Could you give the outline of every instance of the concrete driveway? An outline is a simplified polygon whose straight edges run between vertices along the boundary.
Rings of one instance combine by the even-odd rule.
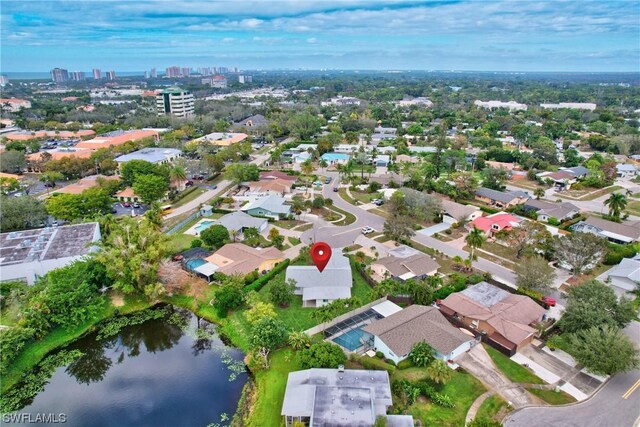
[[[492,360],[482,345],[480,344],[474,346],[471,350],[459,357],[455,362],[469,372],[475,377],[485,384],[488,388],[501,396],[505,401],[510,402],[514,408],[521,408],[537,404],[537,401],[523,387],[512,382],[495,366]]]
[[[416,233],[419,233],[428,236],[432,236],[437,233],[443,232],[451,227],[451,224],[448,224],[443,222],[417,231]]]

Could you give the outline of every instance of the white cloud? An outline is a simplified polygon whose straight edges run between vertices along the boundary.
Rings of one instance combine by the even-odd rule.
[[[306,39],[307,43],[314,44],[317,42],[317,38],[313,37],[309,38]]]

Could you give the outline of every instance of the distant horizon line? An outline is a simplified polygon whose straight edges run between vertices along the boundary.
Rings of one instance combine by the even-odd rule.
[[[575,71],[571,70],[555,71],[536,70],[530,71],[508,70],[491,70],[443,69],[378,69],[356,68],[258,68],[254,69],[244,69],[237,71],[229,71],[219,74],[236,74],[248,72],[298,71],[313,72],[334,72],[338,71],[363,72],[379,72],[394,73],[417,72],[440,73],[488,73],[511,74],[553,73],[558,74],[564,73],[579,74],[636,74],[640,76],[640,72],[634,71]],[[50,74],[51,70],[37,71],[6,71],[2,70],[0,74],[4,75],[9,74]],[[139,73],[143,75],[151,70],[123,70],[103,68],[97,68],[103,72],[111,71],[129,73]],[[85,71],[76,69],[66,68],[67,71],[74,72],[79,72],[92,73],[93,69]],[[156,68],[159,74],[166,74],[163,68]],[[206,67],[193,67],[189,70],[193,70]]]

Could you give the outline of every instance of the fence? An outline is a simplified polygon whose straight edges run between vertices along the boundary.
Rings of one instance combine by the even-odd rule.
[[[199,210],[197,210],[175,226],[169,230],[164,234],[171,235],[176,233],[180,230],[191,221],[201,216],[201,214]]]
[[[353,316],[363,313],[372,307],[383,302],[387,300],[386,296],[379,299],[369,303],[363,306],[346,313],[335,318],[329,322],[322,323],[304,331],[307,335],[311,336],[324,331],[324,330],[341,322]]]

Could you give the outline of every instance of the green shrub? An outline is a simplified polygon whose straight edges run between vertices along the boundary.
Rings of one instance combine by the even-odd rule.
[[[634,256],[638,251],[636,245],[631,244],[625,245],[621,245],[609,243],[607,253],[603,262],[606,265],[616,265],[621,262],[623,258],[630,258]]]
[[[553,217],[549,217],[547,221],[549,225],[556,226],[560,225],[560,221],[557,218]]]
[[[311,345],[310,347],[305,349],[300,352],[300,360],[303,367],[307,369],[312,368],[336,368],[340,365],[344,365],[347,359],[347,357],[339,346],[330,343],[326,341],[321,341]]]
[[[252,283],[244,288],[245,293],[252,291],[259,291],[274,277],[288,266],[290,261],[289,259],[285,259],[284,261],[276,265],[275,268],[266,274],[259,277]]]
[[[202,241],[199,239],[193,239],[191,242],[190,247],[193,248],[197,248],[202,247]]]
[[[380,359],[383,359],[384,358],[384,354],[382,352],[378,351],[376,353],[376,357]]]
[[[374,370],[386,370],[390,374],[394,372],[396,368],[388,364],[381,360],[376,358],[372,358],[364,356],[358,356],[355,361],[361,364],[365,369]]]

